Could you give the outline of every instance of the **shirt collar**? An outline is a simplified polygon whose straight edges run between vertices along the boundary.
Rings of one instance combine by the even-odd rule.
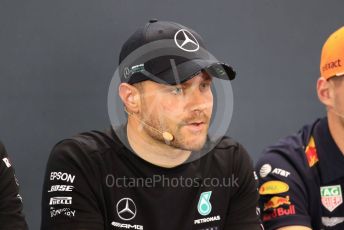
[[[332,137],[329,129],[327,116],[319,121],[319,123],[315,126],[314,133],[315,142],[319,159],[319,163],[321,178],[324,183],[328,183],[344,177],[344,157],[342,153],[336,144]]]

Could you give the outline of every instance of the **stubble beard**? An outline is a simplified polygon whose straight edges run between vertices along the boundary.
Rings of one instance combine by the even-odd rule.
[[[182,129],[185,125],[186,122],[177,123],[173,128],[168,126],[166,121],[163,117],[148,116],[144,116],[141,118],[147,125],[143,124],[142,128],[144,132],[150,136],[153,140],[163,144],[166,144],[174,148],[189,151],[198,151],[202,149],[206,141],[207,134],[208,130],[209,119],[204,115],[207,118],[204,118],[207,122],[205,129],[199,133],[194,135],[199,135],[200,140],[196,142],[191,140],[190,142],[187,137],[183,134]],[[162,133],[164,132],[168,132],[173,135],[173,141],[167,141],[164,139]],[[193,117],[186,119],[189,120],[196,119]]]

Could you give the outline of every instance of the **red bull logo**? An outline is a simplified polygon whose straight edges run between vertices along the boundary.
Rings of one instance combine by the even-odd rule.
[[[294,205],[290,205],[288,209],[286,209],[282,207],[275,209],[273,209],[273,212],[266,214],[263,215],[263,221],[268,221],[275,218],[282,216],[292,215],[296,214],[295,207]]]
[[[264,211],[277,208],[284,205],[287,206],[291,205],[289,196],[284,197],[274,196],[269,201],[264,204]]]
[[[312,135],[307,146],[305,152],[309,166],[312,167],[319,161],[316,148],[315,143],[313,136]]]

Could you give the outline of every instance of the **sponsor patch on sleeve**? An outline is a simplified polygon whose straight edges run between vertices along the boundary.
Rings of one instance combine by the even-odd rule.
[[[274,209],[282,206],[283,207],[289,207],[291,204],[289,196],[284,197],[278,196],[273,196],[270,200],[265,203],[264,204],[264,211],[266,211]]]
[[[259,189],[259,194],[261,195],[274,194],[278,194],[283,193],[289,191],[289,185],[286,183],[281,181],[273,180],[274,181],[269,181],[262,184]]]

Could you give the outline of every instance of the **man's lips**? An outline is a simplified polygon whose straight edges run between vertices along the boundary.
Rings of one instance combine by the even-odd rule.
[[[205,124],[205,121],[191,121],[193,122],[188,122],[187,125],[194,125],[201,124]]]
[[[202,121],[192,121],[194,122],[190,122],[185,125],[190,131],[194,132],[198,132],[203,130],[206,124],[206,122]]]

